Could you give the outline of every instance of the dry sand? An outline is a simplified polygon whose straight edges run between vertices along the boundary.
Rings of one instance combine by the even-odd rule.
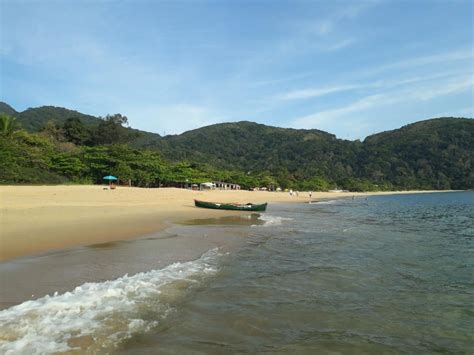
[[[171,188],[150,189],[119,187],[115,190],[104,190],[102,186],[0,186],[0,260],[5,260],[55,249],[83,245],[87,245],[137,237],[166,228],[173,223],[187,219],[216,217],[245,212],[235,212],[200,209],[194,207],[193,199],[226,202],[267,202],[271,203],[286,202],[307,202],[309,198],[308,193],[300,193],[298,197],[282,192],[224,191],[195,191]],[[313,199],[337,198],[351,196],[355,193],[326,193],[314,192]],[[387,193],[369,193],[370,195]]]

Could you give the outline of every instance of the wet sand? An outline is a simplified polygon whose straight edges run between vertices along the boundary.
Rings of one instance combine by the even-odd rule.
[[[52,250],[39,254],[14,259],[0,263],[0,310],[30,300],[57,293],[62,294],[88,282],[102,282],[115,279],[124,275],[132,276],[140,272],[161,269],[172,263],[189,261],[197,259],[205,252],[217,248],[220,253],[231,252],[248,241],[248,230],[239,227],[262,224],[257,214],[237,216],[229,217],[188,220],[159,232],[151,233],[142,237],[129,240],[113,241],[85,246],[75,246],[58,250]]]
[[[307,193],[300,193],[297,197],[284,192],[224,191],[194,191],[172,188],[151,189],[120,187],[115,190],[104,190],[104,186],[0,186],[0,261],[40,253],[51,250],[123,240],[143,236],[166,228],[179,221],[195,218],[211,218],[244,213],[201,209],[194,207],[193,199],[201,199],[211,201],[253,203],[266,202],[272,203],[285,202],[306,202],[310,200]],[[316,192],[312,196],[313,200],[346,197],[365,194]],[[388,193],[368,193],[367,195]]]

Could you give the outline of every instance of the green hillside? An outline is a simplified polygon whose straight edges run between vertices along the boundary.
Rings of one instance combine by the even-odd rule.
[[[43,130],[48,123],[54,123],[55,125],[62,126],[69,119],[74,118],[78,118],[86,127],[91,128],[96,127],[102,122],[101,118],[81,113],[77,111],[71,110],[65,108],[52,106],[44,106],[36,108],[29,108],[23,112],[18,112],[6,103],[0,101],[0,113],[5,113],[17,118],[16,123],[22,128],[29,132],[35,133]],[[128,130],[128,134],[137,146],[145,146],[155,143],[155,139],[160,139],[159,135],[154,133],[142,131],[130,128],[125,128]]]
[[[334,135],[318,130],[302,130],[279,128],[244,121],[244,122],[218,124],[194,130],[175,136],[168,136],[157,142],[156,146],[167,159],[185,159],[203,163],[207,163],[225,169],[234,169],[246,171],[269,171],[276,176],[289,176],[293,179],[307,178],[316,175],[324,176],[333,180],[338,178],[339,172],[334,166],[338,163],[346,165],[353,160],[358,147],[356,143],[337,139]]]
[[[57,124],[61,125],[69,118],[78,117],[86,125],[93,125],[99,123],[99,119],[93,116],[80,113],[76,111],[54,106],[44,106],[37,108],[30,108],[22,112],[14,114],[20,125],[26,130],[32,132],[36,132],[41,130],[49,120]]]
[[[376,181],[387,180],[397,186],[409,185],[427,189],[432,188],[441,189],[446,188],[461,189],[474,187],[474,120],[459,118],[440,118],[423,121],[408,125],[396,130],[381,133],[367,137],[363,144],[363,152],[361,156],[361,169],[359,174]]]
[[[6,114],[15,116],[18,115],[18,112],[9,105],[3,102],[0,102],[0,113],[4,113]]]
[[[277,128],[249,122],[225,123],[205,127],[175,136],[168,136],[161,140],[156,141],[154,147],[160,150],[166,158],[174,160],[184,159],[209,164],[225,169],[234,169],[246,171],[268,171],[274,176],[294,180],[308,180],[315,176],[321,176],[340,185],[358,188],[350,180],[357,180],[359,187],[362,179],[376,185],[427,189],[462,188],[473,186],[474,138],[474,120],[459,118],[439,118],[419,122],[394,130],[367,137],[364,142],[340,140],[328,133],[316,130],[301,130]]]
[[[109,144],[120,144],[126,147],[127,162],[122,162],[119,155],[100,168],[112,170],[119,166],[123,174],[132,176],[130,169],[134,172],[133,155],[159,157],[159,165],[169,168],[167,174],[145,179],[155,183],[166,180],[192,179],[197,180],[214,178],[231,179],[248,187],[257,184],[318,190],[336,186],[356,191],[374,189],[465,189],[474,187],[474,120],[463,118],[439,118],[418,122],[398,129],[369,136],[363,142],[342,140],[329,133],[317,130],[288,129],[268,126],[247,121],[217,124],[186,132],[182,134],[162,137],[157,134],[122,127],[127,119],[117,114],[102,119],[62,108],[47,106],[16,113],[14,109],[2,102],[0,110],[17,117],[21,127],[30,132],[39,132],[39,136],[48,138],[52,155],[62,151],[67,143],[80,163],[86,166],[81,175],[84,179],[91,178],[87,165],[92,163],[83,157],[87,152],[110,151]],[[53,172],[60,177],[65,177],[60,169],[45,169],[44,174]],[[24,132],[23,143],[36,135],[30,133],[27,140]],[[4,149],[13,143],[3,142]],[[66,180],[73,177],[74,173],[70,172]],[[24,148],[17,146],[17,153]]]

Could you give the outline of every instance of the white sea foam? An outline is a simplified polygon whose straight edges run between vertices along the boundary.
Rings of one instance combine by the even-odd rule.
[[[467,228],[463,230],[460,231],[460,234],[463,234],[469,236],[474,236],[474,228],[470,227],[472,228]]]
[[[333,204],[339,201],[337,200],[325,200],[321,201],[311,202],[311,204],[319,204],[317,205],[326,204]]]
[[[264,221],[264,224],[262,226],[266,227],[271,226],[280,225],[285,221],[289,221],[294,219],[290,218],[289,218],[277,216],[267,214],[263,214],[258,218],[263,221]],[[254,227],[256,226],[255,224]]]
[[[68,351],[76,349],[95,352],[112,348],[122,341],[139,332],[145,332],[158,324],[158,319],[164,319],[173,308],[173,304],[191,288],[217,272],[216,262],[219,252],[215,249],[206,253],[200,258],[194,261],[172,264],[160,270],[154,270],[99,283],[87,283],[77,287],[73,291],[28,301],[0,312],[0,354],[39,354]]]

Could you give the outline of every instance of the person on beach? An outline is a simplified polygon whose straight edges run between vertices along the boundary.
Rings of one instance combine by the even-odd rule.
[[[311,200],[312,197],[312,193],[314,192],[310,191],[309,193],[309,197]]]

